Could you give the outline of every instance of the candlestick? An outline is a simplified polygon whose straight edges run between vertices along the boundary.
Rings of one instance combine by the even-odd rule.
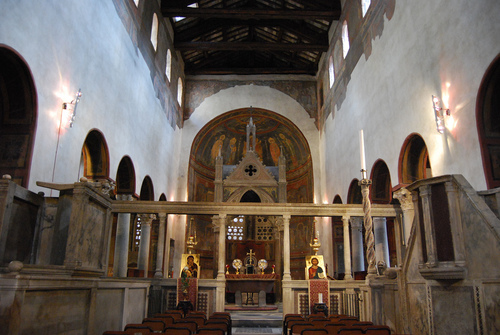
[[[363,130],[360,130],[359,134],[360,148],[360,155],[361,167],[362,179],[366,179],[366,167],[365,152],[364,141]]]

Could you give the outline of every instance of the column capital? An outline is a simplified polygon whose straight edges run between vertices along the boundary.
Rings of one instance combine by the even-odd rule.
[[[395,198],[400,202],[402,210],[404,211],[409,210],[413,210],[414,208],[413,203],[413,199],[412,194],[409,190],[404,187],[401,188],[393,193]]]
[[[158,213],[158,217],[161,221],[162,218],[163,220],[166,219],[167,215],[166,213]]]
[[[351,227],[352,229],[356,229],[361,230],[363,226],[363,217],[351,217],[350,219]]]

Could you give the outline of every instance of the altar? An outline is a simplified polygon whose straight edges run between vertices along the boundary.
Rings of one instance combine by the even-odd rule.
[[[226,287],[227,291],[235,293],[235,303],[238,307],[242,305],[242,294],[245,293],[258,293],[259,297],[258,301],[259,307],[266,307],[266,293],[276,292],[275,287],[275,282],[280,279],[278,274],[226,274]],[[253,295],[252,297],[252,303],[253,301]]]

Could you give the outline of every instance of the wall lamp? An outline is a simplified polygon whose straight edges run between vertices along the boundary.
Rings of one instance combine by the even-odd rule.
[[[77,93],[76,92],[75,97],[71,102],[65,103],[64,102],[62,106],[63,110],[67,112],[70,118],[69,122],[69,126],[72,127],[75,119],[76,117],[76,111],[78,103],[79,102],[82,95],[81,89],[79,89]]]
[[[447,108],[442,108],[441,106],[441,102],[437,96],[433,95],[432,94],[432,99],[434,112],[435,116],[437,131],[440,133],[444,133],[445,128],[445,124],[444,120],[445,116],[450,116],[450,110]]]

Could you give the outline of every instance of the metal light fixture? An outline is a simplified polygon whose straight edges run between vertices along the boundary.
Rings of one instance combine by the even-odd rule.
[[[437,131],[440,133],[444,133],[445,127],[445,116],[450,116],[450,109],[441,107],[441,102],[437,96],[433,95],[432,94],[432,99],[434,112],[435,116]]]
[[[79,89],[77,93],[76,92],[75,97],[71,102],[65,103],[62,104],[63,111],[66,111],[70,117],[69,124],[70,127],[72,127],[75,119],[76,117],[76,111],[78,103],[79,102],[82,95],[81,89]]]

